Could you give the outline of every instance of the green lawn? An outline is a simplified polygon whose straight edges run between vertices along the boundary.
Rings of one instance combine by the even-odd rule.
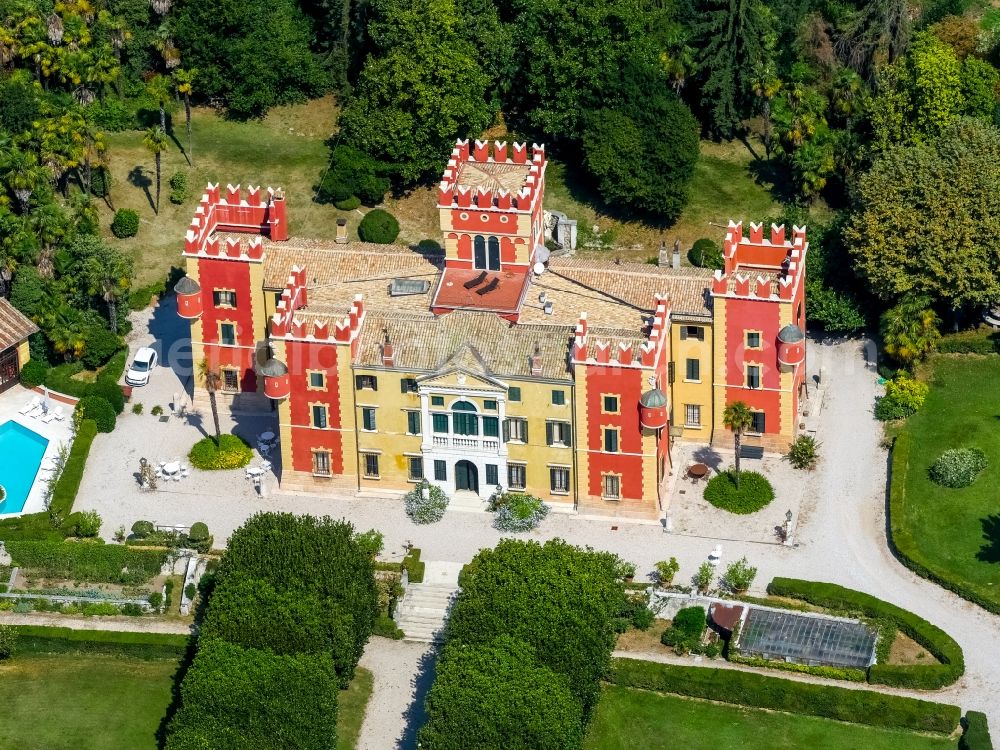
[[[91,654],[20,655],[0,667],[0,747],[22,750],[157,750],[156,732],[171,701],[173,676],[179,666],[175,660],[163,659],[146,660]]]
[[[62,654],[24,654],[0,665],[0,748],[29,750],[157,750],[156,733],[172,699],[173,677],[178,667],[177,661],[170,659],[141,659],[95,654],[66,653]],[[338,696],[338,733],[337,750],[351,750],[355,746],[367,703],[372,691],[372,674],[359,667],[352,685]]]
[[[902,527],[914,548],[904,550],[941,578],[958,582],[1000,608],[1000,503],[997,498],[997,488],[1000,483],[1000,442],[997,437],[1000,426],[1000,356],[972,357],[938,356],[928,365],[931,389],[924,408],[909,419],[905,429],[912,435],[910,456],[905,481],[905,500],[892,518],[893,528]],[[944,450],[965,446],[981,448],[990,464],[971,487],[959,489],[943,488],[929,481],[927,469]]]
[[[614,686],[605,688],[585,744],[586,750],[715,750],[722,748],[765,747],[771,750],[798,750],[802,748],[820,748],[828,750],[943,750],[956,747],[956,743],[946,739],[848,724],[820,718],[784,714],[720,704]]]

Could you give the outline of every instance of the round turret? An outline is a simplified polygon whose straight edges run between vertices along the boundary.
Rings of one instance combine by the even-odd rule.
[[[260,374],[264,376],[264,392],[267,397],[274,400],[278,400],[289,397],[290,392],[290,381],[287,367],[282,361],[270,357],[259,369]]]
[[[174,287],[177,299],[177,308],[179,317],[190,320],[194,320],[200,318],[202,314],[201,286],[189,276],[183,276]]]
[[[804,361],[805,353],[805,336],[800,327],[794,324],[789,324],[780,330],[777,337],[777,357],[779,364],[789,366],[799,365]]]
[[[642,394],[639,400],[640,414],[640,422],[643,427],[649,429],[660,429],[667,426],[668,419],[667,414],[668,399],[662,390],[655,387]]]

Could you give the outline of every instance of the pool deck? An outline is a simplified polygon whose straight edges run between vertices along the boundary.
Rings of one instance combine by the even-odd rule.
[[[0,424],[12,421],[22,425],[45,438],[49,441],[42,459],[41,467],[49,466],[57,453],[60,443],[72,444],[72,406],[62,405],[65,416],[62,421],[54,420],[44,424],[40,418],[37,419],[19,414],[20,410],[34,399],[38,394],[18,385],[0,395]],[[23,508],[19,513],[0,514],[0,518],[14,517],[22,514],[39,512],[45,509],[43,500],[45,488],[43,479],[45,472],[39,470]],[[54,402],[54,408],[60,404]]]

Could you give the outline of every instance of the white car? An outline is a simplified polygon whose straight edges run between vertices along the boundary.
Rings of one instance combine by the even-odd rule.
[[[126,373],[125,380],[126,384],[133,386],[142,386],[148,383],[152,371],[156,365],[157,361],[157,354],[152,348],[146,347],[142,347],[137,351],[133,360]]]

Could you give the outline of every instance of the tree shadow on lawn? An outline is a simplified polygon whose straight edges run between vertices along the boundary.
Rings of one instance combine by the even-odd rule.
[[[150,189],[153,183],[153,179],[146,175],[145,170],[142,166],[136,165],[129,173],[127,178],[130,184],[143,190],[151,209],[155,209],[155,203],[152,195]]]
[[[417,734],[419,730],[426,722],[425,700],[436,676],[436,664],[440,654],[440,647],[435,647],[430,649],[423,654],[418,664],[418,669],[411,682],[414,689],[412,702],[404,715],[405,729],[396,746],[396,750],[413,750],[418,747],[417,742]]]
[[[977,559],[983,562],[996,563],[1000,563],[1000,514],[994,514],[984,518],[980,521],[983,528],[983,533],[984,543],[977,555]]]

